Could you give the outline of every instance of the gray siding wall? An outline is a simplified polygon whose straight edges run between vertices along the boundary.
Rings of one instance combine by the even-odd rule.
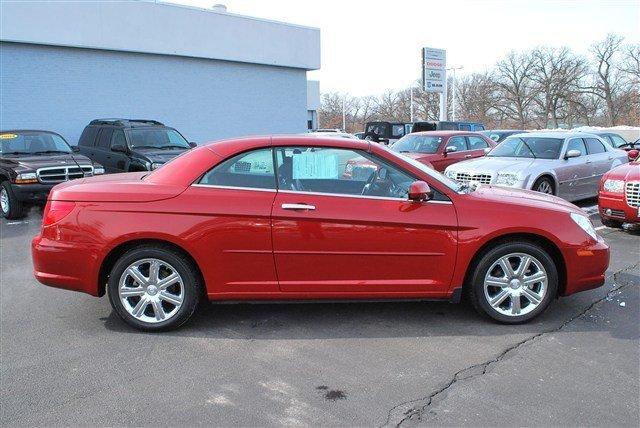
[[[85,125],[92,119],[114,117],[156,119],[179,130],[188,140],[198,142],[249,135],[306,132],[307,88],[305,70],[282,67],[182,57],[2,42],[0,46],[0,129],[25,128],[52,130],[61,133],[72,144],[76,143]]]

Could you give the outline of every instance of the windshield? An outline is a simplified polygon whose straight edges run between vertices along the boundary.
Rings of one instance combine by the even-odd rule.
[[[463,186],[431,168],[424,164],[401,153],[395,152],[383,146],[382,148],[386,150],[391,154],[396,157],[410,164],[431,177],[436,180],[443,184],[452,190],[456,192],[461,191]]]
[[[553,159],[558,159],[563,145],[563,139],[555,138],[527,137],[508,137],[487,155],[491,157],[519,157],[530,158]]]
[[[142,128],[140,129],[133,129],[129,130],[129,134],[130,148],[170,149],[174,148],[178,149],[182,148],[189,149],[190,147],[188,143],[180,133],[173,129],[169,128]]]
[[[391,148],[392,151],[399,152],[412,152],[430,154],[436,153],[442,141],[442,137],[414,135],[410,134],[398,140]]]
[[[71,153],[72,149],[64,139],[60,135],[45,132],[35,131],[17,131],[0,134],[0,153],[5,154],[36,154],[59,153]]]

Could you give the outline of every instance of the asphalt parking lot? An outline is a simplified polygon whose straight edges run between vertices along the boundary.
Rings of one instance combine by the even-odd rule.
[[[502,326],[480,318],[469,306],[444,303],[397,303],[204,305],[192,321],[176,332],[146,335],[126,326],[112,311],[107,300],[38,285],[31,273],[30,240],[40,227],[37,209],[26,221],[1,221],[0,256],[1,426],[117,425],[208,425],[261,426],[270,425],[385,426],[434,424],[441,425],[608,425],[638,426],[640,422],[640,233],[603,228],[599,230],[612,247],[612,259],[605,287],[558,300],[534,322],[519,326]]]

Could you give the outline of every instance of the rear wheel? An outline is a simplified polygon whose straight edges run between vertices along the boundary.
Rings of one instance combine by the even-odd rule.
[[[14,194],[9,181],[5,181],[1,183],[0,192],[0,210],[4,218],[11,219],[16,219],[24,217],[25,213],[24,204],[16,198],[15,194]]]
[[[535,181],[532,189],[541,193],[549,194],[554,195],[555,193],[554,189],[554,185],[551,179],[547,177],[542,177]]]
[[[558,273],[554,261],[545,250],[534,244],[525,242],[506,242],[498,245],[489,251],[481,258],[474,271],[469,289],[470,299],[477,311],[502,323],[513,324],[526,322],[534,318],[545,310],[557,292],[558,286]]]
[[[191,261],[181,253],[169,247],[145,245],[128,251],[115,263],[111,271],[108,282],[109,300],[114,310],[127,324],[144,331],[160,331],[174,329],[186,322],[192,315],[198,304],[202,288],[197,270]]]

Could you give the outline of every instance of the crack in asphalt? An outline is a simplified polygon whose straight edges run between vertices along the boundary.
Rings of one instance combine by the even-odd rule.
[[[466,380],[486,374],[490,366],[500,362],[506,355],[524,345],[544,335],[560,331],[569,324],[575,320],[583,316],[597,305],[602,302],[610,298],[615,293],[624,288],[634,283],[630,282],[623,283],[619,286],[615,286],[619,275],[627,271],[635,269],[640,266],[640,262],[630,265],[613,273],[609,278],[613,278],[614,283],[614,287],[606,293],[606,295],[594,301],[577,314],[562,322],[558,327],[538,333],[523,340],[507,348],[491,360],[469,366],[456,372],[446,384],[440,388],[434,391],[427,396],[420,398],[403,402],[392,407],[388,412],[386,422],[379,427],[389,426],[393,412],[401,407],[414,403],[427,401],[425,404],[419,407],[414,407],[404,412],[404,417],[394,426],[398,427],[406,421],[417,415],[419,420],[432,404],[435,397],[445,392],[460,380]]]

